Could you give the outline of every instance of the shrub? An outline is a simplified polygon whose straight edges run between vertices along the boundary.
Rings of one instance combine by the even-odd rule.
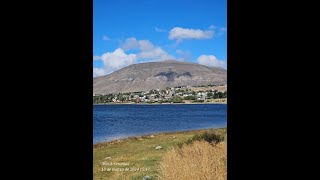
[[[184,97],[184,100],[195,100],[196,99],[195,96],[188,96]]]
[[[182,103],[183,102],[181,97],[173,97],[170,101],[170,102],[177,103]]]
[[[223,135],[215,133],[216,132],[206,132],[199,135],[199,134],[194,135],[191,139],[187,140],[186,144],[191,144],[195,141],[199,141],[203,140],[209,142],[207,143],[212,143],[214,144],[224,141],[225,137]]]
[[[193,101],[196,102],[204,102],[204,100],[195,100],[197,101]]]

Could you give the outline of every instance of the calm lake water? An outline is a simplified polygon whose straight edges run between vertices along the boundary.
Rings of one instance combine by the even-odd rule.
[[[93,143],[101,142],[133,136],[165,132],[210,128],[227,127],[227,104],[169,104],[167,105],[94,105],[93,108]]]

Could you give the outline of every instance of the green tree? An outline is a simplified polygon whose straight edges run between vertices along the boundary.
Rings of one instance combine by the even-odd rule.
[[[183,98],[186,100],[195,100],[196,99],[195,96],[187,96]]]
[[[173,97],[170,101],[170,102],[177,103],[182,103],[183,101],[181,97],[178,97],[177,96]]]
[[[227,92],[226,90],[223,94],[223,98],[227,98]]]

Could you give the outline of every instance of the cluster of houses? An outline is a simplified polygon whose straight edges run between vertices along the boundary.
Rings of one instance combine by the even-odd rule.
[[[125,102],[146,103],[166,102],[170,102],[172,99],[189,100],[200,101],[204,101],[209,98],[211,98],[214,94],[219,92],[218,90],[214,90],[214,88],[205,90],[206,91],[195,91],[191,90],[191,86],[188,86],[184,87],[175,87],[163,89],[157,89],[144,92],[145,91],[139,92],[123,93],[115,94],[111,94],[107,95],[111,101],[112,102],[118,103]],[[98,94],[94,94],[94,96],[104,96],[99,94]],[[212,96],[208,97],[208,94]]]

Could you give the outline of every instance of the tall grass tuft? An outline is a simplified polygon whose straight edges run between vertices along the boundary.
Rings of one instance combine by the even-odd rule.
[[[182,148],[175,147],[167,151],[163,158],[162,162],[160,164],[160,173],[159,178],[165,180],[187,180],[191,179],[208,180],[226,180],[227,176],[227,143],[224,142],[215,144],[214,145],[210,144],[206,141],[195,141],[191,144],[187,145],[183,145]]]

